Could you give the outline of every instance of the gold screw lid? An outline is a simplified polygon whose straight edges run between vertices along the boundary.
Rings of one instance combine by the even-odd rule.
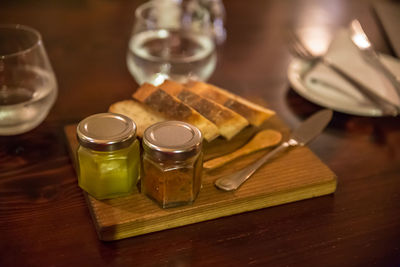
[[[202,139],[203,139],[201,131],[196,127],[190,124],[180,121],[165,121],[154,124],[146,129],[143,136],[143,147],[146,152],[154,158],[160,161],[183,161],[199,153],[202,147]]]
[[[128,117],[120,114],[110,113],[101,113],[92,115],[82,120],[77,127],[77,135],[80,145],[98,151],[112,151],[128,147],[136,139],[136,124]]]

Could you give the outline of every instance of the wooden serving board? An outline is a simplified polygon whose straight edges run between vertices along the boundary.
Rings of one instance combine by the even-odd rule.
[[[252,162],[264,154],[265,150],[236,160],[218,169],[208,172],[204,171],[203,175],[202,188],[194,204],[175,208],[163,209],[138,191],[127,197],[99,201],[84,192],[98,235],[101,240],[116,240],[181,226],[231,215],[324,195],[333,193],[336,189],[336,176],[326,165],[322,163],[316,155],[306,147],[298,147],[288,151],[260,168],[252,177],[237,190],[233,192],[225,192],[217,189],[213,183],[215,179],[239,169]],[[204,146],[205,158],[209,159],[233,151],[248,141],[258,129],[252,127],[248,127],[232,140],[228,142],[222,139],[218,139]],[[76,137],[76,125],[69,125],[64,128],[68,140],[72,161],[76,164],[75,152],[78,145]],[[286,139],[289,132],[288,128],[275,116],[266,122],[261,128],[278,129]]]

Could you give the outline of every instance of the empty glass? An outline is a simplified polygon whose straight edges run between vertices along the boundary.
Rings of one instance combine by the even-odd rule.
[[[209,78],[215,69],[216,61],[215,45],[209,11],[201,6],[195,1],[153,0],[142,5],[137,8],[135,14],[135,23],[132,35],[129,42],[129,47],[127,57],[127,65],[130,72],[139,84],[147,82],[157,85],[161,84],[165,79],[169,79],[182,82],[192,79],[205,81]]]
[[[20,25],[0,25],[0,135],[13,135],[26,132],[36,127],[44,120],[55,101],[57,94],[57,86],[55,76],[49,61],[39,32],[29,27]]]

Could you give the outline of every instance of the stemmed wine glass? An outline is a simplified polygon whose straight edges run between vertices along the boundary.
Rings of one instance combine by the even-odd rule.
[[[21,25],[0,25],[0,135],[12,135],[24,133],[36,127],[45,119],[57,96],[57,85],[55,76],[47,56],[40,33],[33,28]]]
[[[147,82],[157,85],[161,84],[165,79],[169,79],[182,82],[192,79],[205,81],[210,77],[214,70],[216,65],[216,57],[215,46],[209,12],[195,1],[154,0],[143,4],[136,9],[135,16],[135,23],[129,45],[127,56],[127,65],[130,72],[139,84]]]

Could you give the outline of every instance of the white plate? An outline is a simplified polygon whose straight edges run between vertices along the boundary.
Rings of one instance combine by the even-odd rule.
[[[300,59],[294,58],[290,64],[288,70],[288,78],[293,89],[300,95],[311,102],[324,107],[340,112],[353,115],[373,117],[379,117],[383,116],[382,111],[378,108],[370,104],[364,103],[366,102],[361,103],[355,99],[339,93],[336,89],[328,86],[324,87],[324,89],[317,92],[307,87],[303,79],[302,80],[303,75],[311,66],[310,62]]]

